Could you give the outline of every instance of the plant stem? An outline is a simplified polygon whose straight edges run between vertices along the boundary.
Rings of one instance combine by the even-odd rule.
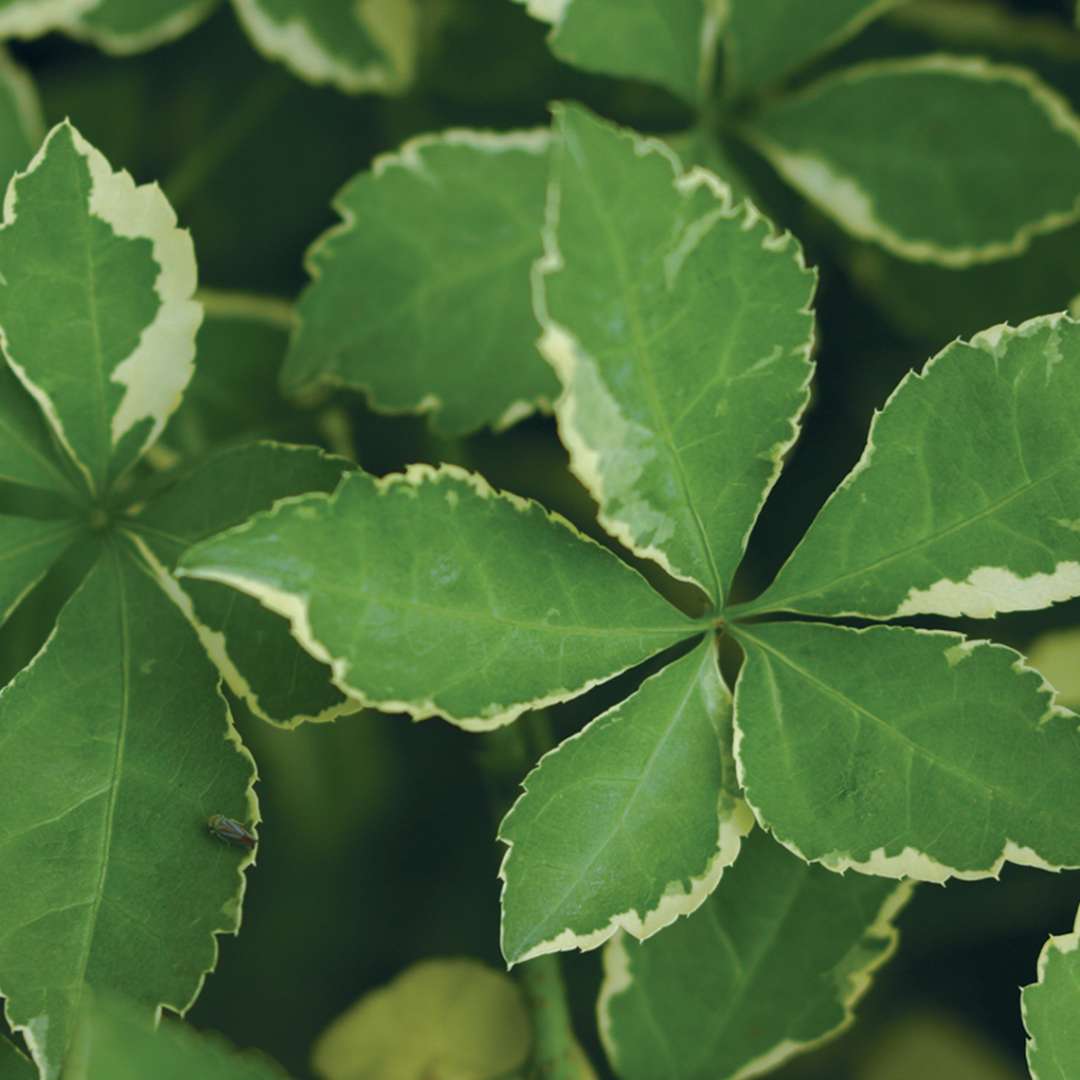
[[[260,125],[268,111],[274,107],[288,89],[288,79],[273,71],[253,85],[251,90],[231,116],[163,181],[161,186],[174,208],[182,207],[224,162],[240,140]]]
[[[532,1054],[525,1075],[529,1080],[586,1080],[594,1075],[574,1033],[558,954],[548,954],[522,963],[514,970],[532,1018],[534,1037]],[[539,757],[556,744],[548,713],[539,711],[485,737],[488,745],[478,760],[486,781],[493,819],[497,825],[516,796],[521,779]]]
[[[518,968],[518,977],[533,1020],[534,1044],[527,1074],[530,1080],[582,1080],[582,1055],[575,1039],[558,954],[548,954],[526,962]]]

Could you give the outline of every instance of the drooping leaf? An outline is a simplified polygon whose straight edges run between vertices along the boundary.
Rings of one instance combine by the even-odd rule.
[[[643,940],[697,908],[712,891],[724,870],[735,858],[753,819],[738,796],[731,750],[730,697],[716,666],[715,641],[710,635],[694,650],[645,681],[638,691],[543,757],[524,782],[524,792],[501,824],[498,837],[508,846],[502,869],[502,950],[508,962],[517,963],[560,949],[597,947],[621,928]]]
[[[738,860],[699,911],[640,946],[621,934],[610,942],[604,954],[605,976],[599,1003],[600,1031],[610,1060],[623,1080],[722,1080],[759,1075],[839,1034],[854,1021],[854,1007],[871,986],[873,973],[893,954],[898,939],[892,922],[911,894],[911,885],[870,878],[841,877],[796,858],[758,830],[748,840]]]
[[[16,170],[25,168],[45,135],[45,128],[41,105],[35,85],[27,72],[12,60],[6,49],[0,46],[0,186],[6,187]]]
[[[1080,1012],[1080,910],[1072,933],[1049,937],[1039,956],[1037,982],[1023,988],[1021,998],[1024,1024],[1029,1036],[1027,1044],[1027,1061],[1033,1080],[1070,1080],[1080,1074],[1080,1026],[1076,1023]]]
[[[457,1080],[501,1080],[525,1064],[531,1041],[530,1023],[518,988],[510,978],[473,959],[431,959],[414,964],[387,985],[366,995],[330,1024],[317,1041],[313,1053],[314,1068],[326,1080],[421,1080],[442,1075]]]
[[[1038,609],[1080,594],[1080,434],[1072,406],[1080,394],[1080,325],[1063,315],[1035,318],[1017,328],[999,326],[945,348],[918,374],[908,374],[873,421],[862,458],[825,504],[804,538],[767,590],[741,611],[791,611],[823,615],[853,615],[880,619],[921,614],[989,618],[1000,612]]]
[[[46,646],[0,695],[0,789],[6,793],[0,832],[0,985],[10,1023],[23,1032],[44,1079],[59,1076],[87,987],[121,990],[137,1001],[148,1020],[161,1003],[182,1012],[190,1005],[217,957],[215,934],[238,929],[245,857],[208,836],[206,818],[218,812],[249,823],[258,816],[252,788],[255,767],[235,736],[215,672],[189,626],[129,550],[112,544],[64,609]]]
[[[29,38],[38,36],[61,27],[90,9],[102,0],[0,0],[0,38],[15,37]]]
[[[190,236],[176,227],[176,216],[156,185],[136,186],[127,172],[114,173],[105,158],[66,122],[54,128],[27,171],[9,185],[0,240],[0,320],[4,356],[42,408],[57,437],[84,476],[91,491],[101,492],[109,479],[131,465],[162,430],[190,377],[201,308],[192,300],[196,271]]]
[[[654,559],[676,577],[696,582],[719,604],[723,600],[751,527],[793,441],[809,394],[813,321],[809,306],[815,282],[791,236],[778,236],[748,203],[736,209],[714,176],[698,169],[685,174],[660,144],[611,127],[578,108],[559,107],[555,113],[560,142],[554,166],[545,257],[538,276],[537,305],[544,331],[540,348],[558,372],[565,391],[556,406],[560,435],[570,451],[572,469],[598,500],[602,525],[640,556]]]
[[[938,55],[865,63],[828,76],[799,94],[777,100],[750,119],[744,132],[785,179],[855,236],[874,241],[903,258],[961,267],[1022,252],[1036,235],[1057,229],[1080,219],[1080,198],[1072,178],[1080,167],[1080,122],[1064,99],[1028,70],[971,57]]]
[[[724,6],[716,0],[514,0],[525,5],[529,15],[553,26],[548,42],[558,59],[586,70],[657,83],[694,105],[708,90],[712,75],[716,38]]]
[[[80,1018],[70,1064],[65,1070],[64,1080],[205,1080],[285,1080],[285,1073],[269,1059],[252,1053],[237,1053],[217,1033],[199,1034],[185,1024],[174,1022],[163,1023],[155,1030],[141,1010],[124,1000],[94,993]]]
[[[123,55],[154,48],[185,34],[208,16],[220,0],[97,0],[95,5],[77,18],[64,26],[65,33],[88,41],[109,53]]]
[[[347,475],[335,493],[292,502],[192,548],[180,561],[181,574],[224,583],[246,592],[291,620],[293,632],[313,655],[332,664],[337,684],[365,704],[408,712],[417,719],[438,714],[469,730],[486,730],[510,722],[524,711],[571,698],[696,632],[696,625],[665,601],[620,560],[535,503],[490,489],[480,477],[451,466],[413,466],[406,472],[377,480],[360,472]]]
[[[1080,626],[1048,631],[1038,636],[1027,650],[1030,665],[1040,672],[1054,687],[1058,694],[1058,700],[1067,707],[1074,709],[1080,708]]]
[[[933,881],[996,876],[1005,861],[1049,869],[1080,866],[1080,719],[1054,703],[1052,689],[1012,649],[952,633],[877,626],[862,631],[815,623],[775,623],[731,628],[746,657],[735,692],[735,748],[743,791],[759,822],[793,850],[832,869]]]
[[[0,479],[13,483],[50,490],[70,497],[79,493],[57,451],[41,413],[36,404],[5,364],[0,363]]]
[[[345,223],[333,229],[309,252],[308,265],[314,280],[299,303],[299,326],[283,375],[285,388],[296,393],[324,382],[365,391],[376,410],[429,412],[437,429],[456,436],[488,424],[502,428],[532,411],[539,402],[553,400],[559,388],[553,374],[536,352],[537,325],[530,304],[529,273],[541,250],[541,231],[548,167],[549,134],[542,130],[498,134],[458,130],[412,140],[396,154],[378,159],[373,169],[356,177],[334,201]]]
[[[729,0],[728,15],[722,31],[723,81],[726,93],[733,96],[752,92],[781,79],[817,54],[823,52],[849,37],[900,0],[829,0],[808,5],[802,0]]]
[[[284,399],[277,385],[294,321],[292,306],[275,299],[239,293],[201,290],[198,296],[206,313],[197,338],[197,366],[181,403],[152,452],[166,465],[178,457],[192,459],[224,446],[259,439],[273,438],[302,443],[316,441],[311,417]]]
[[[323,721],[356,708],[332,683],[330,669],[299,646],[284,619],[263,607],[256,599],[212,582],[189,580],[168,587],[183,591],[177,599],[198,629],[200,638],[232,691],[263,719],[290,726],[305,721]],[[151,503],[130,523],[161,565],[163,577],[168,578],[184,551],[194,543],[241,523],[259,511],[269,510],[278,499],[319,491],[331,492],[341,477],[344,463],[312,448],[258,442],[211,456]]]
[[[0,625],[4,622],[26,594],[44,575],[80,531],[81,525],[73,520],[38,520],[0,515]]]
[[[414,0],[368,0],[364,3],[327,3],[323,0],[232,0],[237,14],[256,47],[269,58],[282,62],[297,76],[316,84],[330,84],[347,93],[368,91],[399,92],[411,83],[416,57],[418,12]]]

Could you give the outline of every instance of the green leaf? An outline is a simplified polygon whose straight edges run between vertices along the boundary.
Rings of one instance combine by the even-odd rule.
[[[728,96],[748,94],[779,80],[818,54],[853,36],[865,25],[896,4],[900,0],[832,0],[828,2],[808,4],[803,0],[729,0],[728,15],[722,32],[723,82]]]
[[[207,459],[146,507],[130,524],[150,550],[147,557],[160,565],[160,577],[197,630],[201,641],[233,692],[261,719],[291,726],[307,721],[325,721],[358,707],[332,685],[330,669],[303,650],[290,633],[287,622],[252,598],[211,582],[187,580],[180,586],[170,576],[180,557],[194,543],[239,524],[257,512],[270,509],[278,499],[318,491],[331,492],[341,478],[344,463],[313,448],[259,443],[222,452]]]
[[[937,55],[865,63],[826,77],[806,90],[768,106],[750,120],[743,132],[787,181],[855,236],[877,242],[900,257],[958,268],[1019,253],[1037,236],[1080,219],[1080,201],[1073,178],[1080,167],[1080,122],[1065,99],[1028,70],[972,57]]]
[[[589,71],[657,83],[694,105],[707,93],[711,80],[716,40],[723,6],[718,0],[514,0],[525,5],[529,15],[553,26],[547,41],[558,59]]]
[[[96,5],[102,0],[0,0],[0,38],[13,37],[32,38],[62,27]]]
[[[17,170],[25,167],[44,137],[45,128],[41,105],[35,85],[27,72],[12,60],[6,49],[0,47],[0,184],[5,188]]]
[[[72,36],[85,40],[112,54],[125,55],[150,49],[182,36],[207,17],[220,0],[96,0],[94,6],[64,26],[65,32]]]
[[[0,515],[0,625],[4,622],[24,597],[61,555],[81,529],[81,524],[71,520],[47,521]]]
[[[1039,671],[1054,687],[1058,694],[1058,700],[1067,707],[1074,709],[1080,708],[1080,626],[1045,632],[1037,637],[1027,650],[1030,665]]]
[[[598,1008],[601,1034],[611,1062],[623,1080],[718,1080],[759,1075],[839,1034],[854,1021],[854,1006],[870,988],[873,974],[894,952],[898,938],[892,922],[909,897],[912,886],[870,878],[840,877],[793,857],[758,830],[749,838],[738,861],[700,911],[641,946],[620,935],[612,940],[604,955],[605,975]]]
[[[162,1024],[155,1030],[142,1012],[126,1000],[94,994],[80,1019],[70,1064],[65,1071],[63,1080],[181,1080],[285,1080],[285,1073],[269,1059],[249,1052],[238,1054],[217,1034],[198,1034],[185,1024],[174,1022]]]
[[[1039,956],[1037,982],[1023,988],[1021,996],[1023,1020],[1029,1036],[1027,1044],[1027,1062],[1033,1080],[1070,1080],[1080,1074],[1080,1026],[1076,1023],[1080,1011],[1080,910],[1078,912],[1073,933],[1049,937]]]
[[[214,934],[238,929],[244,867],[252,857],[214,842],[205,829],[208,816],[218,812],[250,823],[258,816],[253,791],[254,765],[236,736],[214,672],[190,627],[129,551],[112,545],[66,605],[46,646],[0,695],[0,789],[8,793],[0,829],[0,985],[11,1026],[22,1031],[44,1079],[59,1076],[87,987],[120,989],[137,1001],[148,1019],[162,1003],[182,1013],[195,998],[218,953]]]
[[[0,1076],[5,1080],[37,1080],[37,1071],[30,1061],[10,1039],[0,1036]]]
[[[995,877],[1005,861],[1047,869],[1080,866],[1080,729],[1077,716],[1054,704],[1052,689],[1011,649],[951,633],[878,626],[859,631],[831,625],[794,622],[731,627],[746,656],[735,692],[735,751],[745,796],[760,823],[800,856],[835,869],[933,881]]]
[[[999,326],[947,347],[919,373],[906,376],[871,425],[864,454],[819,513],[800,544],[763,595],[739,610],[743,613],[780,610],[822,615],[851,615],[879,619],[927,614],[989,618],[1000,612],[1039,609],[1080,594],[1080,434],[1072,404],[1080,399],[1080,325],[1062,314],[1033,319],[1017,328]]]
[[[70,497],[79,493],[57,452],[48,428],[37,405],[5,364],[0,363],[0,480],[48,490]]]
[[[508,976],[472,959],[431,959],[414,964],[386,986],[367,994],[331,1023],[318,1039],[313,1052],[313,1066],[324,1080],[427,1080],[434,1077],[452,1077],[456,1080],[501,1080],[524,1065],[532,1042],[529,1020],[517,986]]]
[[[813,322],[809,307],[815,281],[790,235],[779,236],[749,204],[734,208],[723,185],[703,169],[684,173],[662,145],[600,122],[580,108],[558,107],[555,120],[561,139],[554,163],[545,256],[537,278],[537,308],[544,330],[540,348],[558,372],[564,391],[556,406],[560,435],[570,451],[572,469],[600,503],[600,523],[639,556],[654,559],[675,577],[698,583],[719,605],[742,554],[749,531],[793,441],[809,395]]]
[[[524,781],[524,791],[500,825],[499,837],[508,847],[502,868],[502,950],[510,964],[566,948],[595,949],[622,927],[642,941],[700,906],[735,857],[754,821],[739,797],[731,751],[730,696],[717,668],[715,640],[710,634],[696,649],[645,681],[634,695],[610,709],[545,756]]]
[[[315,442],[308,417],[282,397],[277,385],[294,321],[292,306],[279,300],[241,293],[200,290],[198,296],[206,315],[198,333],[196,370],[182,401],[152,452],[156,463],[172,465],[178,457],[196,458],[223,445],[250,441],[254,438],[282,438],[298,442]]]
[[[159,435],[190,377],[201,308],[191,299],[197,273],[189,234],[177,228],[175,214],[156,185],[137,187],[126,172],[114,173],[105,158],[66,122],[54,128],[26,173],[19,174],[8,189],[0,245],[0,339],[8,362],[39,403],[58,438],[84,476],[91,491],[102,492],[110,478],[130,466]]]
[[[438,714],[468,730],[486,730],[508,723],[526,710],[569,699],[695,633],[696,625],[668,604],[622,561],[534,502],[491,490],[480,477],[449,465],[436,470],[420,465],[379,480],[358,472],[346,476],[334,494],[293,501],[189,550],[180,562],[181,574],[229,584],[290,619],[294,634],[314,656],[331,664],[337,685],[363,703],[423,718]]]
[[[431,413],[435,427],[454,436],[488,425],[505,427],[556,396],[559,384],[535,350],[537,328],[530,301],[529,272],[542,248],[540,233],[547,180],[549,133],[541,130],[497,134],[456,130],[412,140],[396,154],[379,158],[373,169],[354,178],[333,202],[345,222],[328,232],[309,253],[308,266],[314,280],[300,301],[298,331],[282,377],[287,391],[303,391],[322,383],[366,391],[374,408],[388,412],[419,411]]]
[[[323,0],[232,0],[236,13],[257,48],[268,58],[284,63],[296,76],[316,84],[330,84],[350,94],[367,91],[400,92],[411,82],[416,59],[418,11],[414,0],[368,0],[364,3],[327,3]]]

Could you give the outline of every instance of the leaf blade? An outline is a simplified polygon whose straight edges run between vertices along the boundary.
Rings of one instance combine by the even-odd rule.
[[[743,614],[782,610],[821,615],[850,615],[878,619],[925,614],[990,618],[1000,612],[1038,609],[1080,594],[1080,534],[1072,525],[1080,519],[1080,440],[1065,404],[1080,392],[1080,326],[1065,316],[1043,316],[1015,328],[997,327],[947,347],[927,364],[922,375],[908,374],[873,421],[863,456],[820,511],[802,541],[762,596],[736,610]],[[913,483],[912,475],[926,476],[926,483]]]
[[[555,407],[561,436],[571,454],[571,468],[600,503],[600,523],[639,556],[654,559],[675,577],[697,583],[716,604],[722,603],[753,523],[795,437],[809,394],[813,324],[810,306],[814,278],[788,236],[778,237],[749,204],[734,209],[723,186],[703,169],[681,174],[679,164],[657,143],[615,129],[577,108],[556,108],[561,150],[554,168],[544,258],[536,274],[536,306],[544,331],[540,346],[565,388]],[[728,476],[722,486],[714,475],[721,460]],[[702,346],[701,325],[710,325],[709,344]]]
[[[735,692],[736,756],[745,796],[759,822],[799,855],[835,870],[935,881],[996,877],[1005,861],[1051,869],[1080,864],[1080,798],[1071,779],[1080,763],[1080,729],[1075,715],[1053,704],[1053,690],[1009,648],[944,632],[876,625],[860,631],[818,623],[772,623],[732,628],[746,658]]]
[[[223,451],[203,461],[130,521],[146,560],[158,570],[158,579],[193,623],[202,643],[231,690],[261,719],[289,728],[305,722],[325,722],[358,707],[332,684],[330,669],[303,650],[289,632],[288,623],[250,597],[210,582],[187,580],[178,586],[171,576],[183,552],[197,542],[239,524],[257,512],[269,510],[277,500],[318,491],[330,493],[341,478],[345,462],[311,448],[261,442]]]
[[[546,187],[549,132],[538,129],[504,133],[455,130],[411,140],[396,153],[379,158],[371,171],[357,175],[333,201],[344,222],[327,232],[310,251],[306,262],[313,280],[300,300],[298,329],[283,370],[283,384],[290,393],[308,392],[317,385],[343,385],[365,392],[375,410],[428,412],[437,428],[449,435],[463,435],[486,425],[503,428],[554,397],[559,384],[535,351],[536,324],[530,304],[529,269],[541,251],[540,231]]]
[[[857,33],[865,25],[896,4],[899,0],[848,0],[810,7],[793,0],[732,0],[721,38],[724,59],[723,79],[728,95],[753,93],[789,74],[819,53],[824,52]]]
[[[1080,219],[1080,199],[1062,178],[1080,165],[1080,121],[1062,97],[1026,69],[970,57],[939,54],[907,59],[869,62],[827,77],[812,86],[759,112],[742,131],[788,182],[854,236],[876,242],[899,257],[960,268],[1021,253],[1035,236],[1061,228]],[[936,117],[934,126],[922,124],[928,114]],[[986,117],[993,117],[994,130],[985,130]]]
[[[75,521],[43,521],[0,515],[0,626],[4,623],[25,596],[64,552],[81,529]]]
[[[0,237],[0,270],[6,283],[0,290],[0,343],[10,366],[41,407],[56,436],[94,493],[104,490],[110,478],[130,466],[162,430],[192,372],[195,336],[202,310],[192,298],[197,273],[189,234],[177,228],[175,215],[157,186],[136,186],[127,172],[114,173],[106,159],[67,122],[53,128],[31,165],[9,185]]]
[[[528,14],[553,26],[547,41],[558,59],[589,71],[655,82],[693,105],[698,103],[710,86],[716,37],[720,26],[722,7],[713,0],[576,0],[514,0],[525,5]]]
[[[233,0],[234,10],[256,47],[268,58],[284,63],[295,75],[317,85],[328,83],[347,93],[373,91],[396,93],[405,89],[412,80],[417,48],[417,12],[412,0],[380,0],[362,5],[324,5],[315,0]]]
[[[619,560],[534,503],[491,490],[481,478],[452,466],[412,466],[407,473],[375,480],[359,472],[348,475],[332,496],[295,501],[193,548],[180,560],[181,575],[219,581],[247,592],[291,619],[294,633],[310,652],[333,666],[336,684],[361,702],[423,718],[437,714],[469,730],[487,730],[508,722],[527,709],[570,698],[698,631],[696,625],[663,600]],[[446,539],[447,552],[427,542],[427,531]],[[533,590],[542,573],[547,594]]]
[[[753,821],[738,795],[730,746],[730,697],[716,666],[715,641],[708,635],[701,645],[644,682],[637,692],[543,757],[523,783],[524,791],[500,825],[498,838],[508,846],[502,867],[502,950],[511,965],[560,949],[597,947],[622,928],[642,941],[700,906],[735,857]],[[677,821],[668,815],[672,806],[679,806]]]
[[[1036,982],[1021,988],[1021,1007],[1024,1025],[1028,1035],[1026,1050],[1028,1066],[1033,1080],[1068,1080],[1080,1066],[1080,1042],[1075,1021],[1080,1002],[1080,912],[1072,933],[1049,937],[1041,951],[1038,961]]]
[[[627,1080],[647,1080],[662,1075],[695,1080],[757,1075],[838,1035],[854,1021],[854,1007],[870,987],[873,974],[895,951],[898,936],[892,922],[911,894],[911,884],[840,877],[796,859],[760,831],[754,831],[738,861],[700,911],[648,942],[636,945],[621,935],[608,944],[604,957],[605,974],[598,1005],[601,1036],[610,1061]]]
[[[242,820],[256,819],[253,764],[236,737],[214,673],[187,625],[132,556],[114,547],[106,552],[65,607],[46,646],[0,697],[6,746],[0,762],[5,790],[18,792],[2,822],[0,896],[6,916],[0,943],[0,980],[10,1023],[23,1032],[43,1077],[56,1078],[67,1054],[86,985],[121,989],[138,1000],[149,1018],[162,1003],[182,1012],[190,1005],[217,956],[215,934],[237,930],[246,858],[213,843],[204,826],[209,813],[224,812]],[[147,836],[146,820],[156,822],[152,836]]]

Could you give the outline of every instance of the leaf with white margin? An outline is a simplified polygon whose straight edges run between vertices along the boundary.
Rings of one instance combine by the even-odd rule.
[[[0,515],[0,625],[4,622],[21,601],[66,549],[83,527],[81,523],[74,520],[43,521],[5,515]]]
[[[1027,652],[1030,665],[1041,673],[1056,690],[1060,704],[1072,709],[1080,708],[1080,627],[1071,627],[1045,632],[1034,639]]]
[[[154,48],[179,37],[191,30],[208,16],[221,0],[98,0],[95,5],[77,18],[66,23],[63,28],[68,35],[90,42],[110,54],[126,55]]]
[[[894,920],[911,895],[912,885],[871,878],[841,877],[794,857],[760,831],[754,831],[735,865],[698,912],[641,946],[619,934],[604,951],[604,976],[598,1007],[600,1034],[612,1065],[623,1080],[724,1080],[761,1075],[839,1035],[854,1022],[854,1007],[870,988],[874,972],[891,957],[898,943]]]
[[[78,499],[80,492],[67,464],[61,456],[37,405],[7,366],[0,360],[0,480],[29,487],[40,488]]]
[[[359,471],[346,476],[334,494],[288,500],[246,524],[196,545],[181,558],[179,574],[229,584],[290,619],[294,636],[317,658],[332,665],[336,685],[364,704],[423,718],[438,715],[470,731],[488,730],[510,722],[523,712],[572,698],[702,629],[652,591],[640,574],[537,503],[491,489],[482,478],[454,466],[418,466],[378,480]]]
[[[876,242],[901,257],[958,268],[1021,253],[1035,236],[1080,220],[1080,197],[1073,179],[1080,167],[1080,121],[1066,100],[1027,69],[968,56],[936,55],[865,63],[827,76],[800,93],[776,100],[749,119],[742,132],[786,180],[854,236]]]
[[[0,0],[0,38],[13,37],[32,38],[63,27],[68,23],[92,8],[102,0]]]
[[[330,493],[335,488],[348,464],[317,449],[262,442],[223,451],[203,460],[130,520],[129,527],[145,545],[143,554],[159,568],[159,578],[198,631],[201,641],[231,690],[260,718],[284,726],[331,720],[358,707],[331,683],[331,670],[304,650],[290,633],[288,623],[249,596],[215,583],[187,579],[180,585],[170,576],[179,559],[192,544],[239,524],[283,498],[319,491]]]
[[[723,60],[722,75],[726,95],[733,96],[751,93],[781,79],[813,58],[853,36],[867,24],[901,0],[837,0],[808,4],[803,0],[728,0],[728,12],[721,38]]]
[[[99,494],[157,438],[178,402],[193,370],[195,337],[202,311],[193,298],[197,272],[190,235],[177,227],[174,212],[156,185],[137,186],[126,172],[114,173],[106,159],[67,122],[54,127],[30,165],[8,187],[0,236],[0,342],[8,362],[43,410],[54,432],[83,475],[90,491]]]
[[[94,992],[80,1018],[70,1061],[64,1073],[64,1080],[222,1080],[286,1080],[286,1075],[276,1064],[260,1053],[238,1052],[216,1033],[199,1033],[183,1023],[172,1022],[154,1026],[131,1001]]]
[[[453,130],[409,141],[397,153],[377,158],[371,170],[357,175],[333,201],[344,222],[330,230],[309,252],[306,263],[313,280],[298,305],[299,325],[281,378],[287,393],[303,392],[323,384],[365,391],[373,408],[392,413],[429,412],[434,427],[449,435],[465,434],[486,425],[505,427],[557,396],[558,382],[536,351],[537,327],[530,300],[529,270],[542,251],[541,231],[548,172],[549,131],[539,129],[505,133]]]
[[[716,664],[716,640],[709,634],[697,648],[646,680],[634,695],[607,711],[543,757],[524,781],[524,790],[499,827],[499,837],[508,847],[502,866],[502,953],[510,965],[558,950],[596,948],[622,927],[642,941],[700,906],[738,854],[743,837],[753,826],[753,818],[739,797],[731,746],[731,700]]]
[[[300,78],[315,84],[330,84],[347,93],[374,91],[394,93],[404,90],[412,80],[417,54],[418,12],[415,0],[358,0],[329,3],[324,0],[232,0],[236,13],[255,46],[268,58],[281,62]]]
[[[1027,1044],[1027,1060],[1032,1080],[1074,1080],[1080,1074],[1080,966],[1080,909],[1072,933],[1050,937],[1041,951],[1037,967],[1037,982],[1022,988],[1021,1007],[1024,1025],[1029,1037]]]
[[[519,988],[511,977],[471,958],[426,959],[410,966],[387,984],[368,993],[332,1021],[317,1039],[311,1060],[319,1076],[327,1080],[430,1080],[439,1076],[459,1080],[505,1080],[525,1065],[533,1038],[529,1017]]]
[[[589,71],[656,83],[694,105],[708,93],[712,77],[716,41],[724,8],[723,0],[514,0],[525,5],[529,15],[553,26],[547,40],[554,55],[564,62]]]
[[[735,690],[735,753],[743,792],[759,823],[799,856],[837,870],[934,881],[996,877],[1005,861],[1052,870],[1080,865],[1080,719],[1054,703],[1053,690],[1012,649],[953,633],[880,626],[859,630],[824,624],[788,622],[729,627],[746,656]]]
[[[164,1005],[182,1013],[192,1004],[217,956],[216,934],[238,929],[245,868],[253,856],[215,842],[207,833],[206,818],[218,812],[252,824],[258,818],[253,763],[236,734],[214,670],[189,626],[127,545],[111,544],[60,614],[56,628],[38,655],[0,694],[0,789],[6,793],[0,832],[0,984],[9,1023],[23,1033],[44,1080],[54,1080],[61,1072],[87,986],[122,991],[137,1001],[148,1020]]]
[[[654,559],[673,576],[696,583],[720,606],[758,513],[799,430],[798,422],[808,400],[814,328],[810,304],[816,280],[789,234],[780,235],[748,204],[733,208],[727,190],[712,174],[698,168],[685,173],[665,146],[598,120],[581,108],[560,106],[554,110],[560,139],[554,157],[544,255],[536,276],[536,307],[544,332],[539,348],[556,369],[565,390],[556,405],[560,435],[570,451],[571,468],[599,502],[601,525],[639,556]]]
[[[1080,595],[1080,427],[1076,424],[1075,403],[1080,400],[1080,324],[1063,315],[1037,317],[1016,328],[1000,326],[951,344],[927,363],[922,373],[908,373],[873,420],[862,458],[833,493],[771,585],[756,599],[731,611],[740,615],[770,611],[883,619],[928,614],[990,618],[1001,612],[1038,609]]]

